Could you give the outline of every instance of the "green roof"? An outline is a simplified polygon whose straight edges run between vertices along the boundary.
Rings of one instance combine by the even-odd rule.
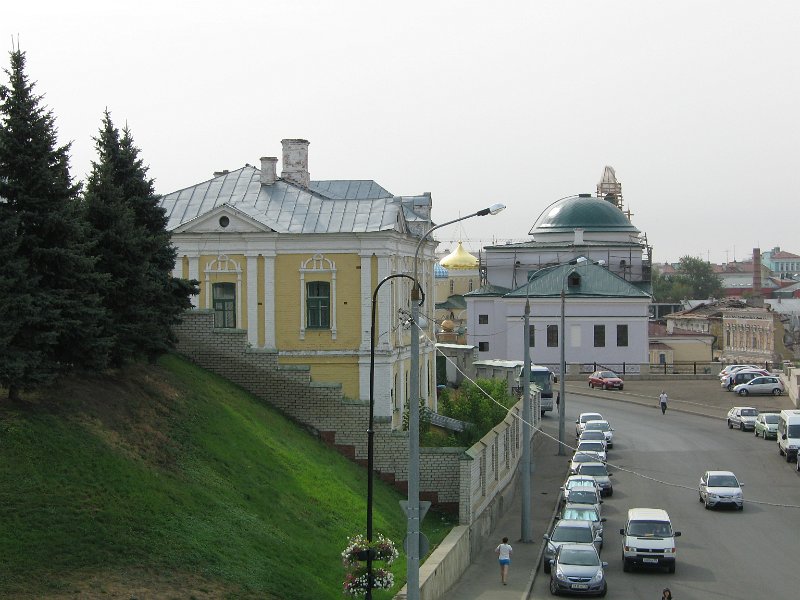
[[[451,296],[450,296],[443,302],[434,304],[436,309],[466,309],[466,303],[462,295],[456,294]]]
[[[567,297],[590,297],[649,298],[651,295],[602,266],[587,262],[587,263],[560,265],[538,271],[531,281],[504,295],[508,298],[541,297],[559,297],[563,288]]]
[[[473,297],[480,296],[503,296],[512,291],[510,288],[488,284],[483,286],[464,295],[465,296]]]
[[[638,229],[633,225],[621,210],[607,200],[587,195],[581,195],[564,198],[550,205],[537,220],[530,232],[533,236],[537,233],[572,231],[577,228],[584,229],[588,231],[627,231],[639,233]]]

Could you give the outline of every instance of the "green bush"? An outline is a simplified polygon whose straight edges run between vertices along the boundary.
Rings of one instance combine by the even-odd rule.
[[[444,390],[439,397],[439,413],[445,416],[460,420],[471,424],[465,431],[449,435],[447,439],[457,444],[434,444],[443,445],[472,446],[505,418],[510,408],[515,404],[516,400],[509,392],[505,381],[494,379],[478,379],[474,384],[469,381],[456,390]]]

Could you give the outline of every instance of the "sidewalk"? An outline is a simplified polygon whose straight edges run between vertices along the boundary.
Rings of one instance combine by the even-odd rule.
[[[566,476],[567,457],[557,455],[557,442],[541,435],[535,435],[533,441],[533,470],[531,488],[532,509],[531,513],[532,543],[521,543],[521,508],[520,489],[516,490],[512,504],[495,529],[494,539],[471,564],[455,586],[442,596],[442,600],[528,600],[535,576],[540,570],[543,536],[549,531],[558,503],[561,486]],[[669,397],[668,409],[724,420],[731,406],[752,406],[762,411],[796,408],[787,396],[756,396],[740,397],[721,388],[717,379],[660,381],[656,380],[626,381],[624,392],[591,389],[582,383],[566,382],[567,392],[657,407],[659,393],[664,389]],[[501,584],[498,562],[493,550],[505,535],[514,549],[506,587]],[[551,429],[557,429],[557,413],[543,421],[542,428],[552,433]]]

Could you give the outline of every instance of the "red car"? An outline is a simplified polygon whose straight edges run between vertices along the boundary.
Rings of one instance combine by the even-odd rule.
[[[613,372],[609,371],[596,371],[590,375],[588,381],[590,389],[591,388],[599,387],[603,389],[616,389],[623,390],[624,381]]]

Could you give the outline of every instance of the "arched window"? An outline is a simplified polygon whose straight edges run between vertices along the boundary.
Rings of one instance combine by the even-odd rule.
[[[454,294],[454,279],[451,278],[449,281],[449,294],[452,295]]]

